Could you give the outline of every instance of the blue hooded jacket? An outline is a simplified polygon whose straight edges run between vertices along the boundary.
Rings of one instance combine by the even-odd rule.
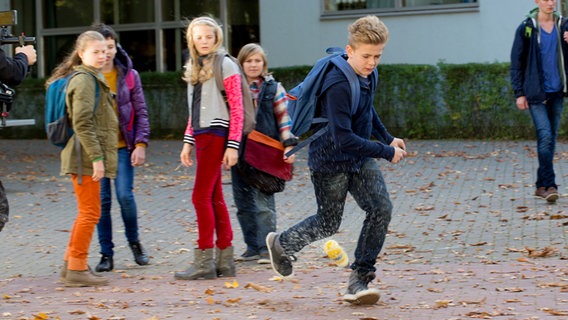
[[[540,29],[537,18],[539,9],[535,8],[528,14],[526,19],[516,29],[515,36],[511,52],[511,64],[510,68],[511,84],[515,94],[515,97],[526,96],[529,104],[537,103],[541,103],[546,100],[546,94],[544,88],[544,80],[542,62],[539,45],[540,39]],[[563,32],[568,30],[566,20],[556,12],[554,14],[555,24],[558,31],[560,47],[558,47],[559,55],[558,65],[562,81],[564,94],[567,94],[567,85],[566,76],[568,72],[568,46],[562,36]]]

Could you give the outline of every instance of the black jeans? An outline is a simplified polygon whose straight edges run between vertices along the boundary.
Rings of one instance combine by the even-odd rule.
[[[8,221],[9,211],[9,207],[7,198],[6,193],[1,181],[0,182],[0,231],[2,230],[4,226]]]
[[[280,242],[286,253],[290,255],[300,251],[305,246],[315,241],[331,236],[336,233],[341,224],[347,193],[351,194],[360,208],[364,210],[366,215],[359,237],[355,255],[355,260],[351,265],[351,269],[361,272],[376,271],[375,263],[384,243],[392,212],[392,206],[386,186],[376,160],[368,159],[358,173],[341,173],[333,174],[312,172],[311,176],[317,200],[318,210],[316,214],[309,217],[280,234]]]

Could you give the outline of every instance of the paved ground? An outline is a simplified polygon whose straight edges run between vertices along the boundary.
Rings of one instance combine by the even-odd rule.
[[[406,141],[411,156],[398,165],[380,162],[396,208],[385,247],[377,263],[378,279],[372,285],[382,292],[381,303],[368,307],[354,307],[342,302],[340,298],[345,289],[349,272],[332,266],[321,250],[322,240],[299,253],[293,280],[282,281],[275,277],[270,267],[253,263],[239,264],[237,278],[196,281],[174,281],[172,272],[185,269],[190,263],[196,235],[195,217],[190,199],[193,182],[192,170],[179,167],[180,142],[154,140],[149,148],[147,165],[137,171],[136,191],[140,212],[141,238],[152,257],[152,265],[141,267],[135,265],[125,240],[116,204],[114,208],[116,255],[116,271],[108,274],[112,285],[99,288],[65,288],[57,280],[75,211],[75,203],[69,178],[58,176],[58,150],[44,141],[0,140],[0,177],[7,188],[11,209],[11,221],[0,234],[0,319],[532,319],[568,319],[568,237],[566,229],[568,225],[568,143],[558,145],[557,177],[563,197],[554,206],[532,197],[536,160],[533,142]],[[284,228],[315,211],[315,201],[306,166],[305,153],[301,153],[296,166],[296,177],[277,198],[280,228]],[[350,198],[340,232],[334,238],[352,254],[363,216]],[[234,218],[235,246],[238,254],[244,249],[238,223]],[[90,264],[94,266],[99,260],[97,239],[91,246]],[[226,183],[226,199],[234,214],[230,185]]]

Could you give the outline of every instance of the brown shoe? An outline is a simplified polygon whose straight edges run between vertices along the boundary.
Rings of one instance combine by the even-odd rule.
[[[67,270],[66,277],[64,282],[66,287],[82,287],[101,286],[108,285],[108,279],[100,276],[96,276],[89,270],[80,271],[72,270]]]
[[[548,187],[545,194],[545,198],[547,201],[548,202],[555,202],[558,200],[559,196],[558,192],[556,187]]]
[[[559,197],[557,189],[554,187],[547,187],[549,188],[544,187],[540,187],[535,191],[535,196],[540,197],[544,199],[548,202],[552,203],[556,202]]]
[[[61,282],[65,282],[65,279],[67,275],[68,267],[68,262],[66,261],[64,261],[64,263],[62,267],[60,272],[60,276],[59,281]],[[102,277],[102,276],[94,272],[90,266],[88,266],[88,269],[91,274],[96,277]]]

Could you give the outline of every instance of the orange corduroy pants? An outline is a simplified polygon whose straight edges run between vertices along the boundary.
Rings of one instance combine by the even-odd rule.
[[[68,269],[71,270],[83,271],[88,269],[88,253],[94,231],[96,226],[99,221],[101,213],[100,194],[100,183],[93,181],[92,177],[83,175],[81,184],[78,184],[78,175],[72,175],[72,179],[78,207],[78,211],[71,233],[64,260],[68,262]]]

